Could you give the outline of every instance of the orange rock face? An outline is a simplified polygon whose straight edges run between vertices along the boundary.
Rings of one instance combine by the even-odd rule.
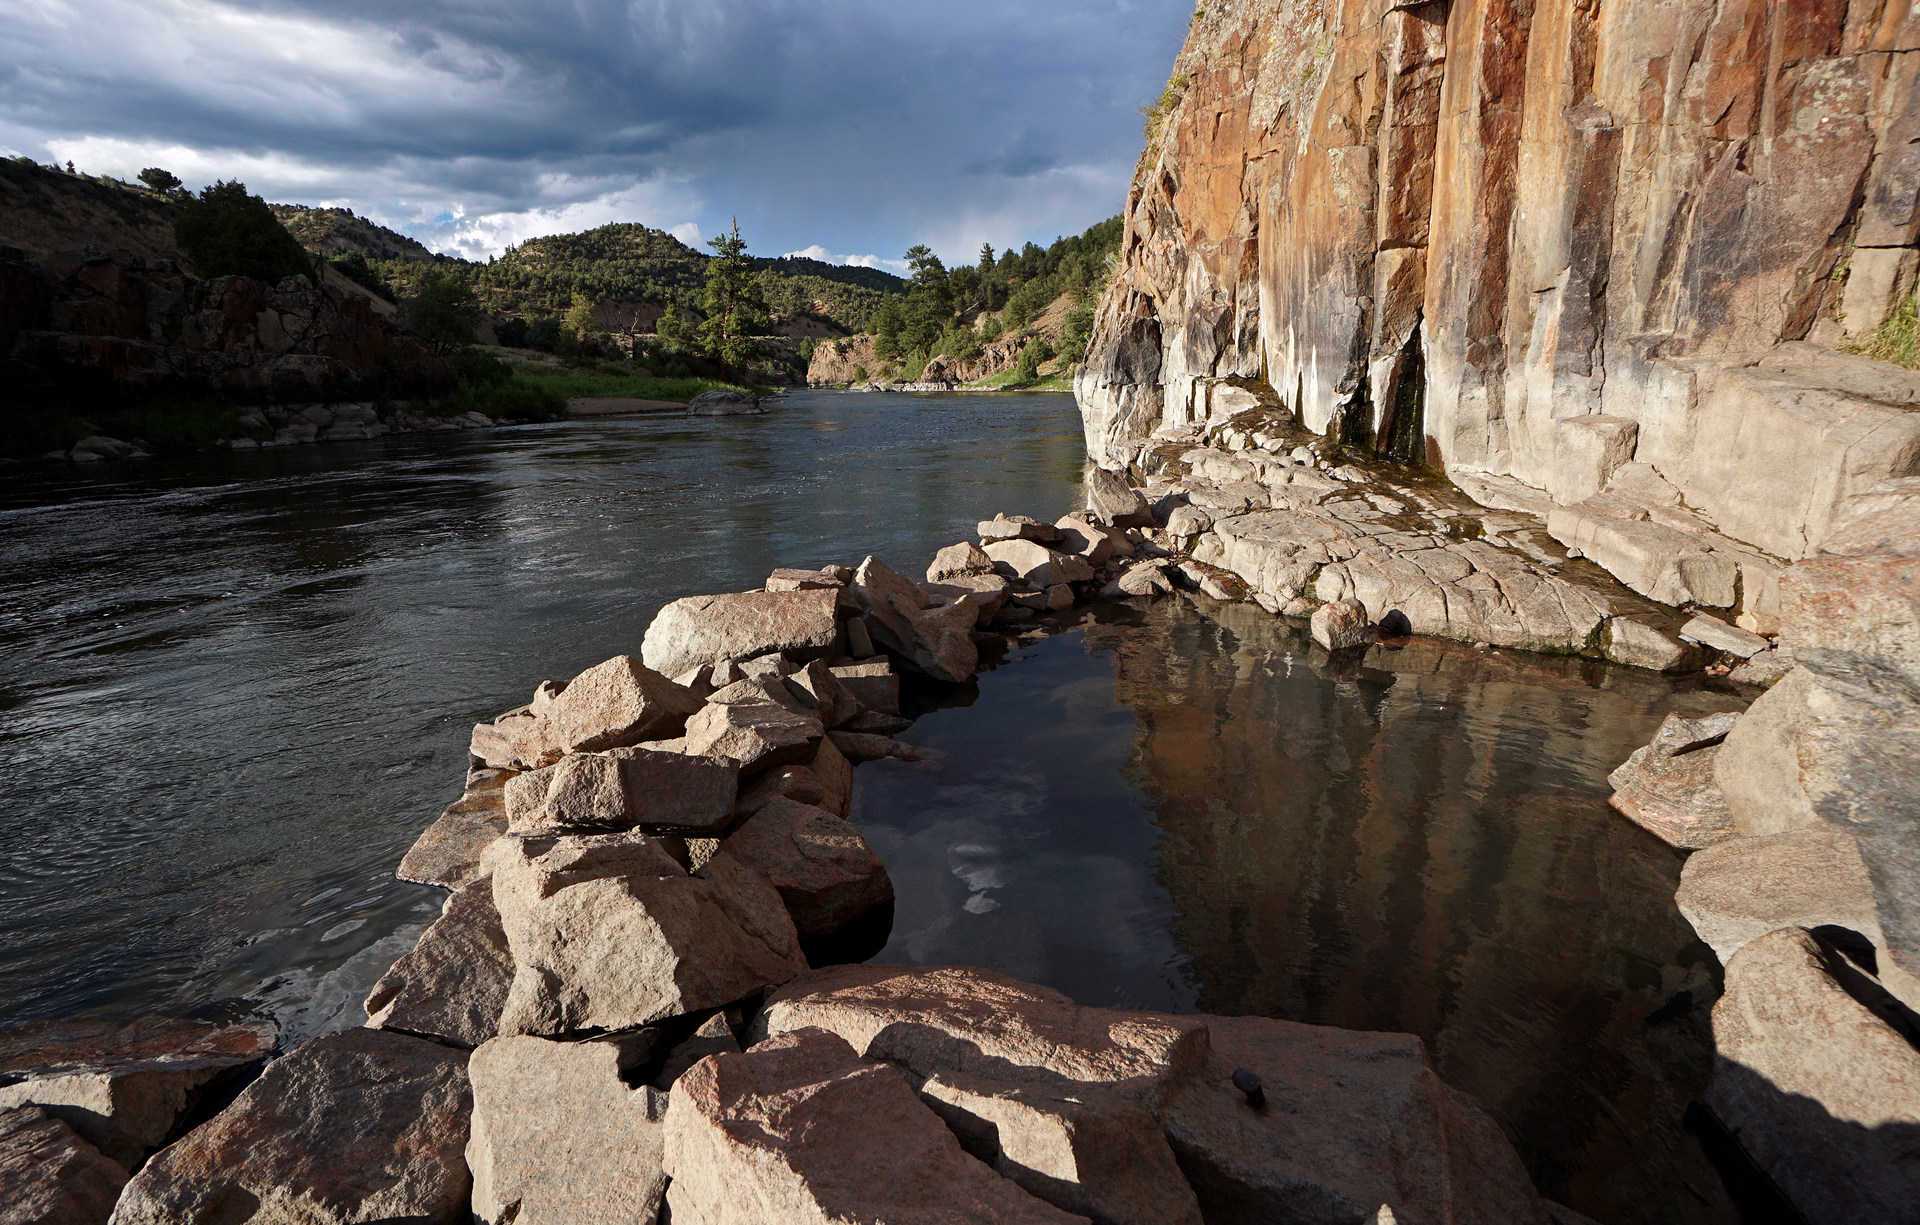
[[[1843,257],[1898,277],[1919,230],[1920,144],[1907,143],[1920,118],[1914,15],[1828,0],[1562,0],[1389,4],[1318,0],[1225,0],[1197,17],[1174,69],[1185,88],[1141,162],[1127,203],[1121,267],[1101,307],[1094,344],[1075,379],[1095,460],[1124,468],[1149,434],[1223,420],[1216,380],[1261,377],[1307,426],[1435,466],[1503,475],[1547,489],[1568,417],[1609,414],[1639,423],[1639,453],[1711,514],[1725,478],[1688,475],[1701,438],[1695,412],[1727,370],[1790,340],[1831,346],[1878,321],[1840,316]],[[1853,301],[1912,292],[1909,282],[1862,290]]]

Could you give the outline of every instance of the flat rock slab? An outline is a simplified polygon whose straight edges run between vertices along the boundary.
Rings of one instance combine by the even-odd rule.
[[[652,1053],[649,1034],[568,1043],[523,1036],[494,1039],[476,1050],[469,1065],[475,1103],[466,1159],[474,1177],[472,1210],[487,1225],[643,1225],[656,1219],[667,1186],[662,1161],[667,1093],[650,1087],[631,1087],[622,1080]]]
[[[85,1141],[65,1123],[33,1105],[0,1110],[0,1225],[101,1225],[108,1220],[128,1176],[126,1170]]]
[[[739,766],[731,761],[635,746],[601,753],[571,754],[546,770],[519,776],[506,786],[507,829],[517,833],[569,830],[621,830],[639,828],[652,832],[707,834],[729,823],[739,780]]]
[[[743,1054],[717,1054],[694,1066],[676,1083],[667,1113],[665,1154],[670,1212],[677,1225],[767,1225],[774,1222],[885,1221],[890,1225],[956,1225],[982,1223],[1062,1225],[1087,1218],[1069,1215],[1039,1200],[965,1153],[950,1131],[891,1066],[862,1062],[844,1040],[817,1029],[771,1038]]]
[[[875,557],[867,557],[856,573],[851,588],[866,616],[865,621],[875,643],[900,658],[908,667],[939,680],[958,684],[971,679],[978,669],[978,649],[971,636],[978,622],[977,607],[970,601],[932,607],[925,591]]]
[[[514,973],[514,964],[493,898],[491,878],[483,877],[457,890],[448,900],[441,916],[424,932],[414,949],[399,959],[376,984],[366,1001],[369,1026],[433,1038],[471,1049],[493,1037]]]
[[[798,661],[829,656],[840,640],[837,589],[769,591],[687,597],[665,605],[648,628],[641,652],[648,666],[669,675],[679,675],[704,664],[750,658],[780,651]]]
[[[769,797],[754,814],[724,840],[721,857],[734,857],[766,878],[775,886],[802,936],[830,935],[894,897],[893,888],[883,863],[853,825],[822,809],[781,796]]]
[[[767,700],[710,704],[688,721],[686,748],[692,754],[728,759],[736,764],[742,774],[754,774],[779,766],[810,762],[827,731],[816,715]]]
[[[184,1119],[208,1094],[228,1087],[270,1057],[278,1038],[273,1022],[246,1022],[222,1027],[200,1022],[158,1020],[122,1025],[65,1022],[17,1027],[0,1034],[0,1109],[34,1104],[42,1107],[116,1162],[131,1168],[172,1137]]]
[[[587,418],[654,413],[680,413],[686,411],[687,405],[681,402],[621,397],[575,397],[567,399],[566,416]]]
[[[127,1186],[112,1219],[115,1225],[177,1225],[181,1222],[345,1224],[401,1219],[429,1225],[453,1225],[466,1219],[470,1184],[464,1158],[472,1100],[466,1071],[467,1053],[416,1038],[371,1029],[354,1029],[315,1041],[276,1061],[223,1112],[155,1156]]]
[[[1687,858],[1675,900],[1682,914],[1725,965],[1749,942],[1782,928],[1842,927],[1865,937],[1877,947],[1884,944],[1869,876],[1853,839],[1844,831],[1819,827],[1720,842]]]
[[[403,858],[396,874],[401,880],[456,890],[476,879],[480,859],[484,849],[508,829],[503,791],[490,792],[496,806],[484,808],[449,807],[416,841]]]

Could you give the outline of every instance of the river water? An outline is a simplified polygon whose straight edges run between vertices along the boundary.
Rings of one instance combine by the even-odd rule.
[[[0,813],[0,1023],[88,1014],[271,1012],[294,1042],[358,1021],[365,990],[437,912],[442,895],[391,877],[405,848],[458,790],[470,724],[525,701],[536,683],[633,650],[660,604],[686,594],[756,587],[776,565],[854,564],[871,551],[909,572],[995,510],[1054,518],[1075,504],[1082,451],[1077,415],[1068,396],[891,396],[807,392],[762,417],[624,419],[66,469],[8,468],[0,479],[0,754],[13,799]],[[854,815],[887,863],[900,898],[885,961],[984,964],[1096,1004],[1263,1015],[1420,1034],[1447,1080],[1479,1097],[1516,1141],[1544,1191],[1606,1222],[1731,1219],[1725,1194],[1679,1116],[1704,1083],[1714,960],[1673,909],[1679,858],[1606,810],[1604,778],[1669,712],[1735,708],[1727,695],[1622,669],[1427,642],[1330,661],[1289,625],[1251,609],[1182,598],[1149,610],[1104,606],[1013,642],[974,686],[920,694],[922,763],[878,762],[859,771]]]

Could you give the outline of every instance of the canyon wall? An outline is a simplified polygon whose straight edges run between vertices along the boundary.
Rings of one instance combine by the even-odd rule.
[[[1769,589],[1781,563],[1811,554],[1840,506],[1878,480],[1920,472],[1920,382],[1909,371],[1845,354],[1840,347],[1875,330],[1913,288],[1920,217],[1920,16],[1899,0],[1401,0],[1223,0],[1199,12],[1175,67],[1166,114],[1142,159],[1126,204],[1122,259],[1076,382],[1094,460],[1125,469],[1153,433],[1184,434],[1245,407],[1243,384],[1260,379],[1309,429],[1444,470],[1482,502],[1564,507],[1554,532],[1571,544],[1665,505],[1681,517],[1637,525],[1640,535],[1677,531],[1739,572],[1750,597]],[[1636,478],[1631,507],[1596,499],[1624,467]],[[1637,585],[1599,541],[1586,553]]]

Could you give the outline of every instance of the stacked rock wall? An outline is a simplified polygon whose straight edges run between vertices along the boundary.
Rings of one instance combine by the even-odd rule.
[[[1915,17],[1906,5],[1758,0],[1598,0],[1305,3],[1229,0],[1198,15],[1174,70],[1177,101],[1143,158],[1127,203],[1122,259],[1076,382],[1095,462],[1125,468],[1154,431],[1187,432],[1237,411],[1223,380],[1262,377],[1306,427],[1465,476],[1493,477],[1543,492],[1587,521],[1608,512],[1586,505],[1626,463],[1648,464],[1699,519],[1695,533],[1790,562],[1816,549],[1838,507],[1879,480],[1920,471],[1920,381],[1905,370],[1846,356],[1835,347],[1874,329],[1913,286],[1920,160]]]

